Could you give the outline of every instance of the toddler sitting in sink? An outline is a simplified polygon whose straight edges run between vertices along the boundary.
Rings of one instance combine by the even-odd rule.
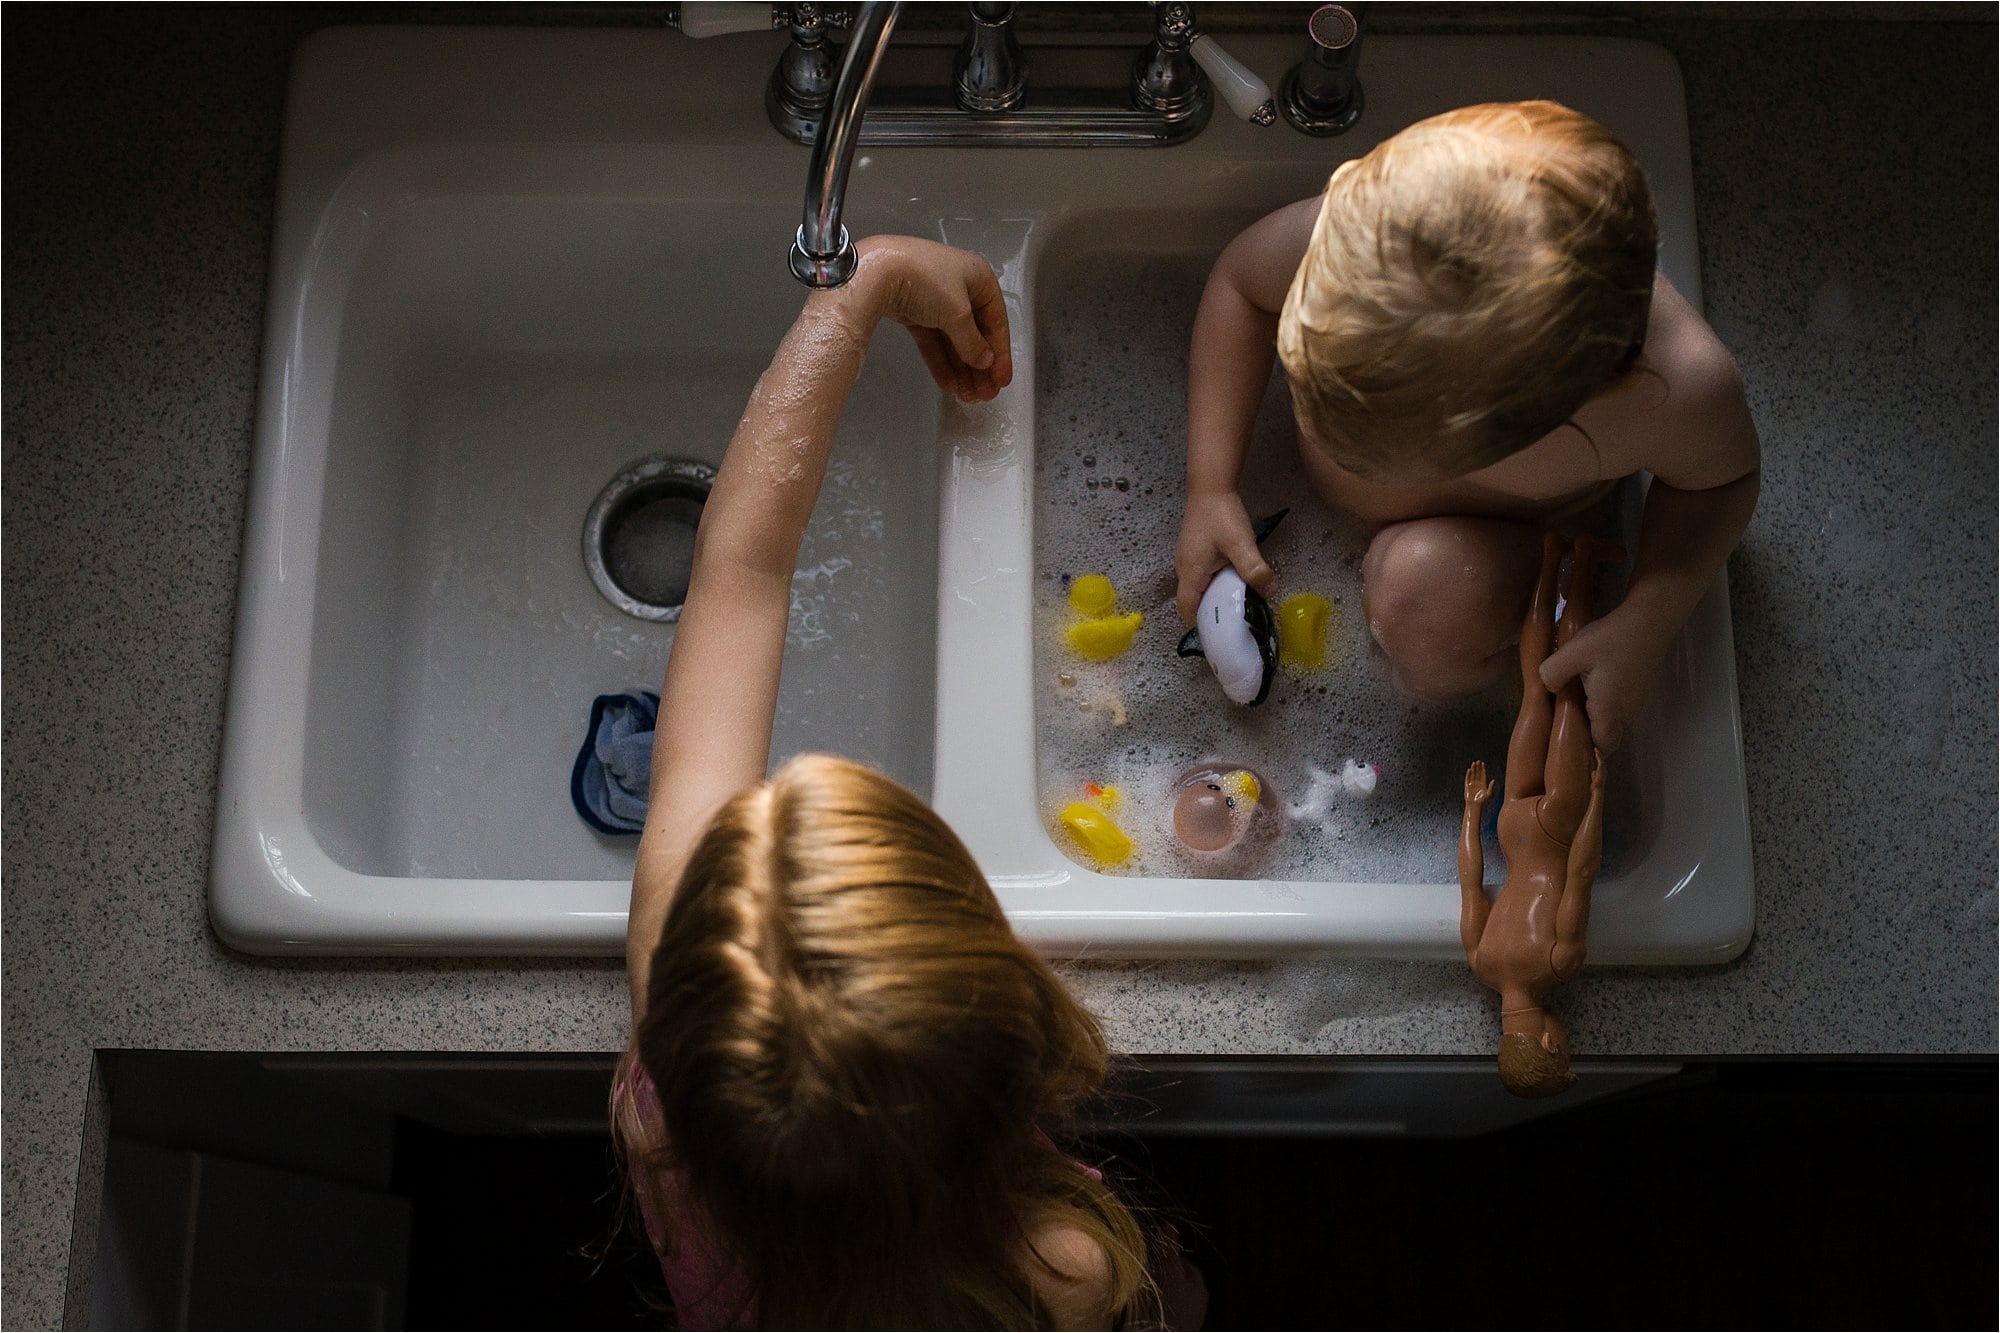
[[[1221,253],[1205,288],[1192,337],[1188,407],[1188,499],[1175,557],[1180,614],[1190,622],[1206,584],[1226,564],[1268,596],[1277,578],[1260,553],[1236,485],[1275,350],[1288,376],[1304,470],[1324,500],[1380,527],[1362,565],[1369,627],[1406,688],[1431,699],[1463,696],[1490,686],[1506,669],[1539,563],[1543,527],[1584,525],[1621,479],[1643,471],[1653,476],[1623,602],[1546,660],[1541,675],[1549,690],[1580,677],[1596,742],[1608,752],[1643,705],[1662,657],[1746,528],[1759,493],[1759,446],[1734,361],[1704,320],[1655,268],[1657,233],[1650,195],[1636,160],[1598,123],[1552,102],[1471,106],[1418,123],[1334,171],[1322,196],[1285,207],[1248,228]]]
[[[1100,1174],[1059,1151],[1044,1129],[1103,1083],[1108,1055],[1100,1027],[1017,937],[970,854],[921,799],[875,771],[829,755],[799,756],[765,779],[795,562],[843,407],[879,321],[907,325],[939,385],[968,402],[993,398],[1011,379],[1008,319],[995,275],[979,257],[918,239],[865,240],[850,284],[812,295],[752,394],[704,508],[688,590],[661,696],[651,790],[632,886],[627,945],[633,1027],[612,1092],[612,1121],[642,1218],[684,1327],[1110,1327],[1113,1320],[1157,1320],[1161,1286],[1188,1292],[1199,1317],[1199,1285],[1166,1241],[1151,1260],[1132,1211]]]

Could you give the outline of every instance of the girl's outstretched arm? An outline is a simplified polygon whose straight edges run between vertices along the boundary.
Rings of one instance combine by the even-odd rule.
[[[629,911],[626,951],[635,1027],[643,1014],[651,957],[685,863],[712,815],[731,795],[765,778],[795,562],[846,401],[876,326],[885,317],[907,325],[938,385],[968,402],[992,399],[1012,378],[1005,302],[991,268],[979,257],[924,240],[883,236],[860,242],[860,265],[846,287],[812,294],[753,391],[706,502],[697,538],[690,582],[662,690],[652,768],[650,805],[638,852]]]

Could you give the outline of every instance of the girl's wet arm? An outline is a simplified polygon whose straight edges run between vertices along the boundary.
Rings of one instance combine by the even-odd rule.
[[[651,797],[638,853],[628,917],[627,958],[635,1025],[642,1012],[652,957],[677,882],[698,835],[725,799],[764,777],[775,709],[793,566],[823,475],[835,427],[858,370],[872,320],[844,319],[842,302],[814,294],[751,395],[703,510],[688,593],[663,684],[652,766]]]
[[[641,837],[629,909],[626,952],[635,1025],[643,1013],[651,957],[687,858],[711,817],[728,798],[765,777],[797,554],[823,478],[836,429],[874,330],[884,317],[909,325],[940,386],[965,398],[990,398],[1008,379],[1008,326],[997,282],[984,260],[934,243],[897,238],[872,238],[861,243],[862,261],[847,287],[812,294],[751,395],[705,505],[688,592],[662,689],[646,825]]]

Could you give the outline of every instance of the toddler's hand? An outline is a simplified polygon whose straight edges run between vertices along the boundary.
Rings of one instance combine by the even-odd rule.
[[[1276,594],[1277,576],[1261,555],[1248,514],[1235,490],[1189,496],[1176,551],[1177,608],[1184,623],[1192,624],[1201,598],[1213,576],[1226,565],[1233,567],[1246,582],[1267,598]]]
[[[941,388],[966,402],[989,401],[1011,381],[1012,369],[1009,325],[1003,296],[992,268],[979,256],[941,244],[910,237],[882,236],[865,239],[857,244],[860,260],[853,285],[870,287],[879,303],[878,314],[908,327],[933,378]]]
[[[1548,656],[1540,667],[1543,684],[1553,692],[1575,677],[1582,681],[1594,745],[1606,755],[1621,745],[1626,729],[1644,706],[1664,656],[1665,640],[1647,628],[1629,604],[1583,626],[1571,641]]]

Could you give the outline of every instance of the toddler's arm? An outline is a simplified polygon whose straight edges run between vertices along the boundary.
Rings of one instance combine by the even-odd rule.
[[[1216,572],[1228,564],[1266,596],[1275,591],[1276,576],[1260,554],[1236,486],[1274,361],[1278,316],[1318,216],[1320,200],[1315,197],[1280,209],[1245,230],[1222,251],[1208,279],[1195,321],[1189,361],[1187,503],[1175,557],[1180,615],[1190,624],[1202,593]]]
[[[1759,493],[1759,444],[1734,359],[1699,314],[1663,279],[1655,293],[1656,324],[1646,343],[1646,359],[1663,367],[1667,393],[1659,438],[1651,440],[1640,464],[1653,474],[1626,596],[1616,609],[1581,629],[1570,643],[1546,658],[1540,672],[1552,692],[1571,678],[1582,677],[1594,740],[1606,753],[1620,744],[1626,727],[1642,706],[1669,644],[1713,582],[1746,529]]]
[[[697,535],[691,579],[662,690],[647,817],[638,852],[628,918],[627,957],[635,1027],[643,1012],[651,957],[686,860],[714,812],[733,794],[765,778],[797,552],[822,481],[833,436],[877,322],[887,317],[908,326],[939,386],[970,402],[990,399],[1011,380],[1008,323],[998,281],[983,259],[932,242],[890,236],[861,241],[859,267],[846,287],[812,294],[754,390],[716,477]]]

